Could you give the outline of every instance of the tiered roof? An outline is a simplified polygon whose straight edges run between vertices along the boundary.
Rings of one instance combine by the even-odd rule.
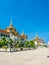
[[[1,33],[9,34],[6,30],[0,30],[0,34]]]
[[[19,34],[13,26],[12,23],[12,22],[11,20],[10,26],[5,29],[7,30],[0,30],[1,34],[2,33],[8,34],[12,32],[12,34],[21,38],[27,38],[27,37],[24,33],[23,31],[21,36],[20,34]]]
[[[39,38],[37,34],[36,35],[36,36],[33,41],[36,42],[41,43],[39,42],[43,43],[42,42],[44,43],[44,40]]]

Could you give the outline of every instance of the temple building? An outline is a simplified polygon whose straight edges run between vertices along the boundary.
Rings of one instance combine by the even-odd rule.
[[[36,46],[37,45],[39,46],[44,45],[45,41],[44,43],[44,40],[39,38],[37,34],[36,35],[36,36],[33,40]]]
[[[12,38],[10,39],[15,40],[24,39],[22,40],[27,39],[27,35],[24,34],[24,32],[21,36],[17,31],[14,27],[13,28],[12,21],[9,26],[10,27],[8,27],[4,30],[0,29],[0,38],[1,40],[3,36],[7,38],[5,39],[9,39]]]

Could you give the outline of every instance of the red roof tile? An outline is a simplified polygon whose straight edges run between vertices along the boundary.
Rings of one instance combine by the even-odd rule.
[[[0,30],[1,33],[4,33],[9,34],[6,30]]]

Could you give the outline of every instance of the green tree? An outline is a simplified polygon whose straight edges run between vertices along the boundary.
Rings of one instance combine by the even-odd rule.
[[[15,48],[19,48],[19,41],[16,41],[14,48],[15,46]]]
[[[2,46],[1,40],[0,39],[0,49]]]
[[[5,37],[1,37],[3,38],[0,40],[2,45],[7,45],[7,41]]]
[[[30,47],[30,44],[28,40],[23,41],[25,42],[25,47],[28,48]]]
[[[35,48],[35,44],[32,39],[30,42],[29,40],[30,46],[31,48]]]
[[[22,39],[20,39],[19,44],[20,50],[23,50],[24,44]]]
[[[14,46],[12,45],[13,41],[12,39],[9,39],[9,43],[8,47],[10,48],[10,52],[11,52],[11,48]]]

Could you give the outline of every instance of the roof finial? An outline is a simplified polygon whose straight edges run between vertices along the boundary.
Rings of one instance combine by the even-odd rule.
[[[22,35],[24,35],[24,31],[23,29]]]
[[[12,25],[12,18],[10,24]]]
[[[9,28],[13,28],[12,22],[12,18],[10,24]]]
[[[36,38],[38,38],[38,34],[36,32]]]

